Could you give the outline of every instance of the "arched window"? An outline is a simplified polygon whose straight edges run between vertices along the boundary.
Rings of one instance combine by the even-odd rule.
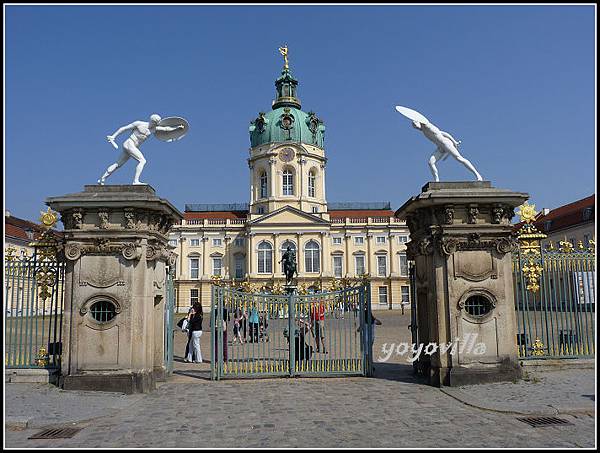
[[[305,258],[305,269],[307,273],[316,273],[320,272],[320,248],[318,243],[311,240],[305,246],[305,252],[304,250]]]
[[[311,170],[308,175],[308,196],[313,198],[316,197],[316,176],[315,171]]]
[[[262,241],[258,246],[258,273],[272,273],[272,247],[270,243]]]
[[[260,198],[267,198],[268,194],[268,189],[267,191],[268,183],[267,175],[266,171],[262,171],[260,174]]]
[[[285,252],[287,251],[287,247],[289,246],[293,252],[297,255],[296,245],[293,241],[287,240],[286,239],[281,246],[280,253],[280,260]],[[281,271],[283,274],[284,270],[283,267],[283,263],[281,263]]]
[[[291,170],[287,169],[283,172],[283,195],[294,195],[294,193],[293,174]]]

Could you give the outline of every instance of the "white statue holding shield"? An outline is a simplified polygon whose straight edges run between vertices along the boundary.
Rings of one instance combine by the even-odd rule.
[[[428,119],[418,112],[409,108],[400,106],[396,106],[396,110],[404,116],[412,120],[413,127],[422,131],[426,138],[432,141],[437,147],[429,160],[429,165],[436,182],[440,181],[436,164],[437,161],[444,160],[451,155],[473,173],[478,181],[483,181],[482,177],[469,160],[465,158],[459,153],[458,148],[460,144],[451,134],[441,130],[431,123]]]
[[[132,130],[132,134],[122,145],[123,150],[117,161],[108,167],[106,171],[98,181],[98,184],[104,185],[106,179],[115,171],[123,165],[131,158],[135,159],[138,163],[136,167],[134,179],[132,184],[137,185],[145,184],[139,180],[142,171],[146,162],[144,157],[139,148],[148,137],[153,134],[161,140],[168,141],[178,140],[183,137],[189,128],[187,121],[183,118],[173,117],[162,119],[158,114],[152,114],[149,122],[140,121],[136,121],[120,128],[112,135],[107,136],[107,140],[112,144],[115,149],[119,149],[114,139],[122,133],[128,130]]]

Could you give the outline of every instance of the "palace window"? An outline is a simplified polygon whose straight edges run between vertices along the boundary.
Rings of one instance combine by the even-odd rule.
[[[294,195],[293,178],[293,173],[288,169],[286,169],[283,173],[283,195]]]
[[[379,304],[384,305],[388,305],[388,290],[387,286],[379,286],[378,289],[379,300]]]
[[[283,255],[287,250],[288,245],[297,256],[296,249],[296,245],[293,241],[287,240],[286,239],[281,246],[280,253],[280,261],[283,256]],[[283,261],[281,264],[281,272],[284,273],[283,265]]]
[[[401,303],[404,304],[410,304],[409,287],[410,286],[401,286]]]
[[[177,239],[170,239],[169,241],[169,245],[171,246],[175,246],[175,248],[178,244],[178,243]]]
[[[214,238],[212,241],[212,245],[216,247],[218,247],[222,246],[222,239],[220,238]]]
[[[355,272],[357,276],[365,274],[365,256],[363,255],[355,255]]]
[[[236,238],[234,242],[235,246],[241,247],[244,246],[244,238]]]
[[[200,262],[199,258],[191,258],[189,259],[190,271],[190,278],[195,279],[199,278],[199,262]]]
[[[400,276],[404,276],[404,277],[408,276],[408,264],[407,257],[406,253],[400,253],[399,255],[398,253],[399,259]]]
[[[267,174],[264,170],[260,175],[260,198],[267,198],[268,194],[267,190],[268,184]]]
[[[192,305],[199,302],[199,289],[191,289],[190,292],[190,305]]]
[[[376,239],[376,244],[385,244],[386,242],[386,237],[384,236],[377,236]]]
[[[334,277],[339,278],[341,278],[343,274],[343,256],[338,255],[334,255],[333,258],[333,267]]]
[[[200,240],[198,239],[191,239],[190,242],[190,246],[193,247],[198,247],[200,244]]]
[[[222,275],[222,258],[220,257],[213,257],[212,262],[213,260],[213,270],[212,275],[216,275],[218,276]]]
[[[318,243],[314,241],[309,241],[305,246],[305,268],[306,272],[316,273],[320,272],[320,248]]]
[[[357,245],[363,245],[364,243],[364,237],[362,236],[355,236],[354,239],[354,244]]]
[[[245,270],[244,269],[245,261],[245,257],[242,255],[236,255],[235,258],[235,277],[236,279],[240,279],[244,277]]]
[[[408,242],[408,236],[404,235],[400,235],[398,238],[398,241],[400,244]]]
[[[387,257],[384,255],[377,255],[377,260],[378,276],[386,276],[387,274]]]
[[[258,273],[272,273],[272,246],[267,242],[261,242],[258,246]]]
[[[313,198],[316,197],[316,177],[315,172],[311,170],[309,173],[308,178],[308,196]]]
[[[265,212],[265,208],[261,206],[262,207],[258,207],[257,209],[257,213],[260,214],[264,214]]]
[[[312,213],[316,214],[317,212],[318,214],[318,207],[314,206],[312,208]]]
[[[340,237],[333,237],[332,240],[333,245],[341,245],[342,243],[342,238]]]

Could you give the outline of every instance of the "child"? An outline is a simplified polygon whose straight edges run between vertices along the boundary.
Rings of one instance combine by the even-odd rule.
[[[233,331],[234,335],[233,344],[235,344],[239,339],[239,343],[243,345],[244,341],[241,335],[240,329],[242,322],[242,321],[245,317],[240,309],[235,310],[234,319],[234,326]]]

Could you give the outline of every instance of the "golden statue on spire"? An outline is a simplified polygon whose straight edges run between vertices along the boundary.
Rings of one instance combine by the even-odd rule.
[[[286,43],[284,46],[279,48],[280,55],[281,54],[284,58],[284,69],[289,69],[288,60],[288,48]]]

